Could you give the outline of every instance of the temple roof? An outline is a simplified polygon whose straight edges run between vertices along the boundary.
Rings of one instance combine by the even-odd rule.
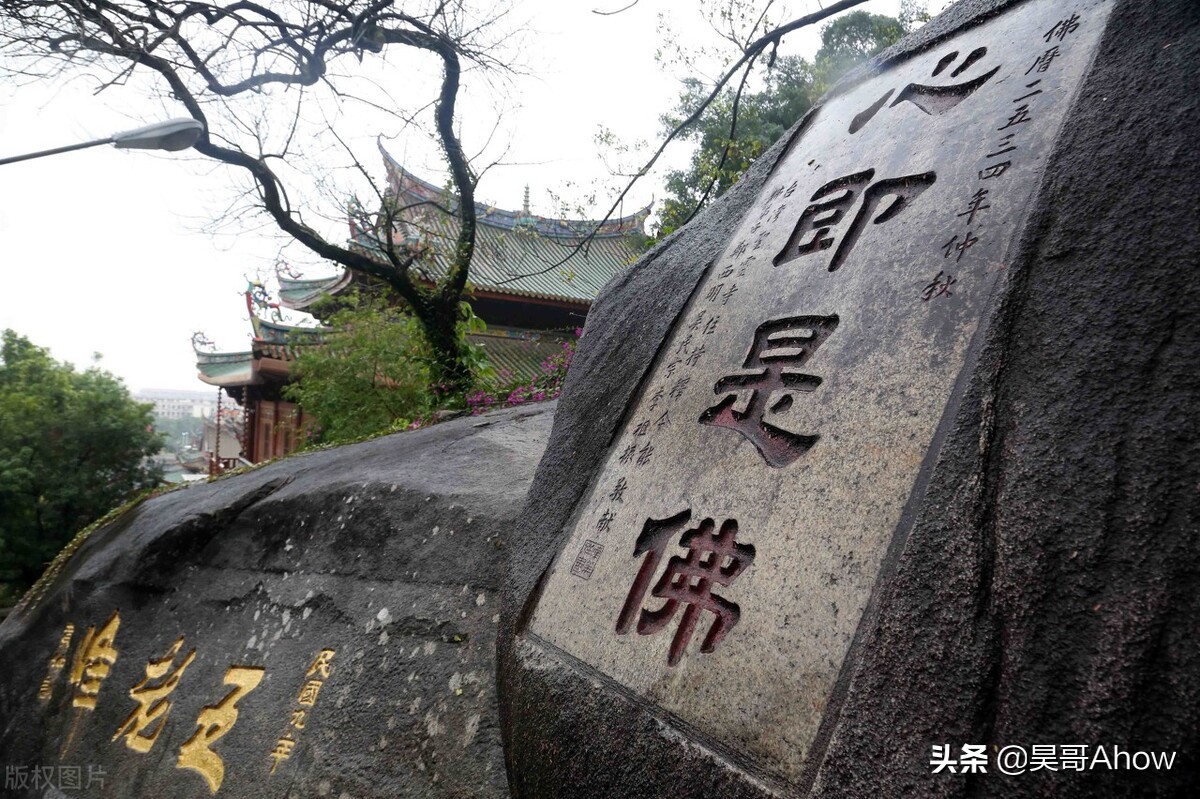
[[[200,380],[211,385],[223,387],[243,386],[286,381],[290,368],[289,363],[295,360],[301,348],[319,343],[325,330],[321,328],[293,326],[259,318],[252,310],[250,319],[254,334],[250,350],[238,352],[213,352],[201,348],[194,336],[193,343]]]
[[[228,388],[286,382],[290,376],[291,363],[298,355],[297,347],[304,347],[307,343],[279,343],[256,339],[250,351],[225,353],[195,350],[200,380],[211,385]],[[497,373],[497,383],[502,386],[513,380],[530,381],[540,373],[543,362],[562,353],[564,345],[571,338],[564,334],[533,333],[506,328],[493,328],[485,332],[468,334],[467,339],[483,348],[489,361]],[[275,323],[266,323],[276,330],[288,327]],[[302,333],[311,329],[293,328]]]
[[[477,222],[480,226],[506,230],[526,229],[543,237],[579,240],[596,230],[597,221],[584,219],[549,218],[531,214],[528,208],[518,211],[507,210],[476,201]],[[457,205],[457,198],[448,190],[430,183],[407,171],[383,146],[381,142],[377,142],[385,163],[389,188],[395,195],[407,195],[411,202],[435,203],[452,212]],[[644,233],[644,224],[652,207],[648,205],[632,214],[607,221],[595,232],[593,238],[623,238]]]
[[[470,281],[474,288],[492,293],[586,305],[596,298],[601,288],[636,257],[649,206],[630,215],[605,222],[597,231],[595,220],[555,219],[533,215],[527,210],[511,211],[476,202],[477,220],[476,247],[470,270]],[[380,144],[388,174],[389,190],[402,207],[413,207],[412,221],[402,225],[395,239],[430,246],[433,262],[425,267],[433,279],[443,276],[450,266],[446,253],[453,251],[459,227],[458,218],[451,213],[457,202],[451,193],[407,172]],[[279,275],[280,301],[284,307],[301,310],[321,296],[341,291],[354,279],[345,271],[327,277],[301,280]],[[351,245],[383,261],[383,256],[374,233],[351,224]]]

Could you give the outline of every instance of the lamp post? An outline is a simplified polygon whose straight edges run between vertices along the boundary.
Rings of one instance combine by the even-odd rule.
[[[157,123],[118,133],[106,138],[0,159],[1,165],[77,150],[110,143],[120,149],[154,149],[170,151],[179,151],[190,147],[196,142],[203,131],[203,124],[193,118],[183,118]]]

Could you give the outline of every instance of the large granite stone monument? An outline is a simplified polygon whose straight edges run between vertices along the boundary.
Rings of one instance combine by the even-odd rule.
[[[0,797],[200,797],[369,799],[507,797],[494,689],[494,638],[498,620],[498,592],[512,524],[549,431],[550,405],[455,420],[424,429],[283,460],[248,473],[156,497],[100,527],[0,627]]]
[[[611,285],[594,308],[522,519],[502,623],[499,664],[509,777],[516,797],[1004,796],[1169,795],[1200,783],[1200,539],[1196,423],[1200,240],[1196,218],[1198,4],[1179,0],[963,1],[837,87],[728,196]],[[1142,767],[1112,757],[1137,751],[1174,753],[1170,766]]]

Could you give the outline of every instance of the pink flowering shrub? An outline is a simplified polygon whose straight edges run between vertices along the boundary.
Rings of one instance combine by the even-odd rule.
[[[484,388],[477,389],[466,397],[466,406],[472,415],[477,415],[491,409],[511,407],[526,403],[553,399],[559,396],[564,381],[575,351],[576,339],[564,342],[561,350],[543,361],[536,376],[529,383],[518,382],[494,391]],[[582,330],[577,328],[575,332],[576,338],[582,334]],[[501,378],[507,376],[502,373]]]

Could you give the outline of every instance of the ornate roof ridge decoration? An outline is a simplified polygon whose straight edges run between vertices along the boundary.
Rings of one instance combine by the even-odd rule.
[[[477,224],[508,230],[530,230],[542,236],[554,238],[581,238],[593,233],[595,238],[620,237],[644,233],[644,224],[650,213],[651,204],[631,214],[604,222],[597,230],[597,220],[552,218],[530,214],[527,210],[508,210],[476,201]],[[452,193],[421,178],[405,169],[384,147],[381,138],[377,136],[377,145],[384,159],[390,189],[393,193],[407,195],[415,203],[434,203],[449,211],[455,210],[458,202]]]
[[[250,319],[255,341],[276,344],[315,343],[330,329],[320,326],[308,326],[290,325],[275,321],[264,319],[252,313]],[[295,338],[312,339],[312,341],[297,342]]]

